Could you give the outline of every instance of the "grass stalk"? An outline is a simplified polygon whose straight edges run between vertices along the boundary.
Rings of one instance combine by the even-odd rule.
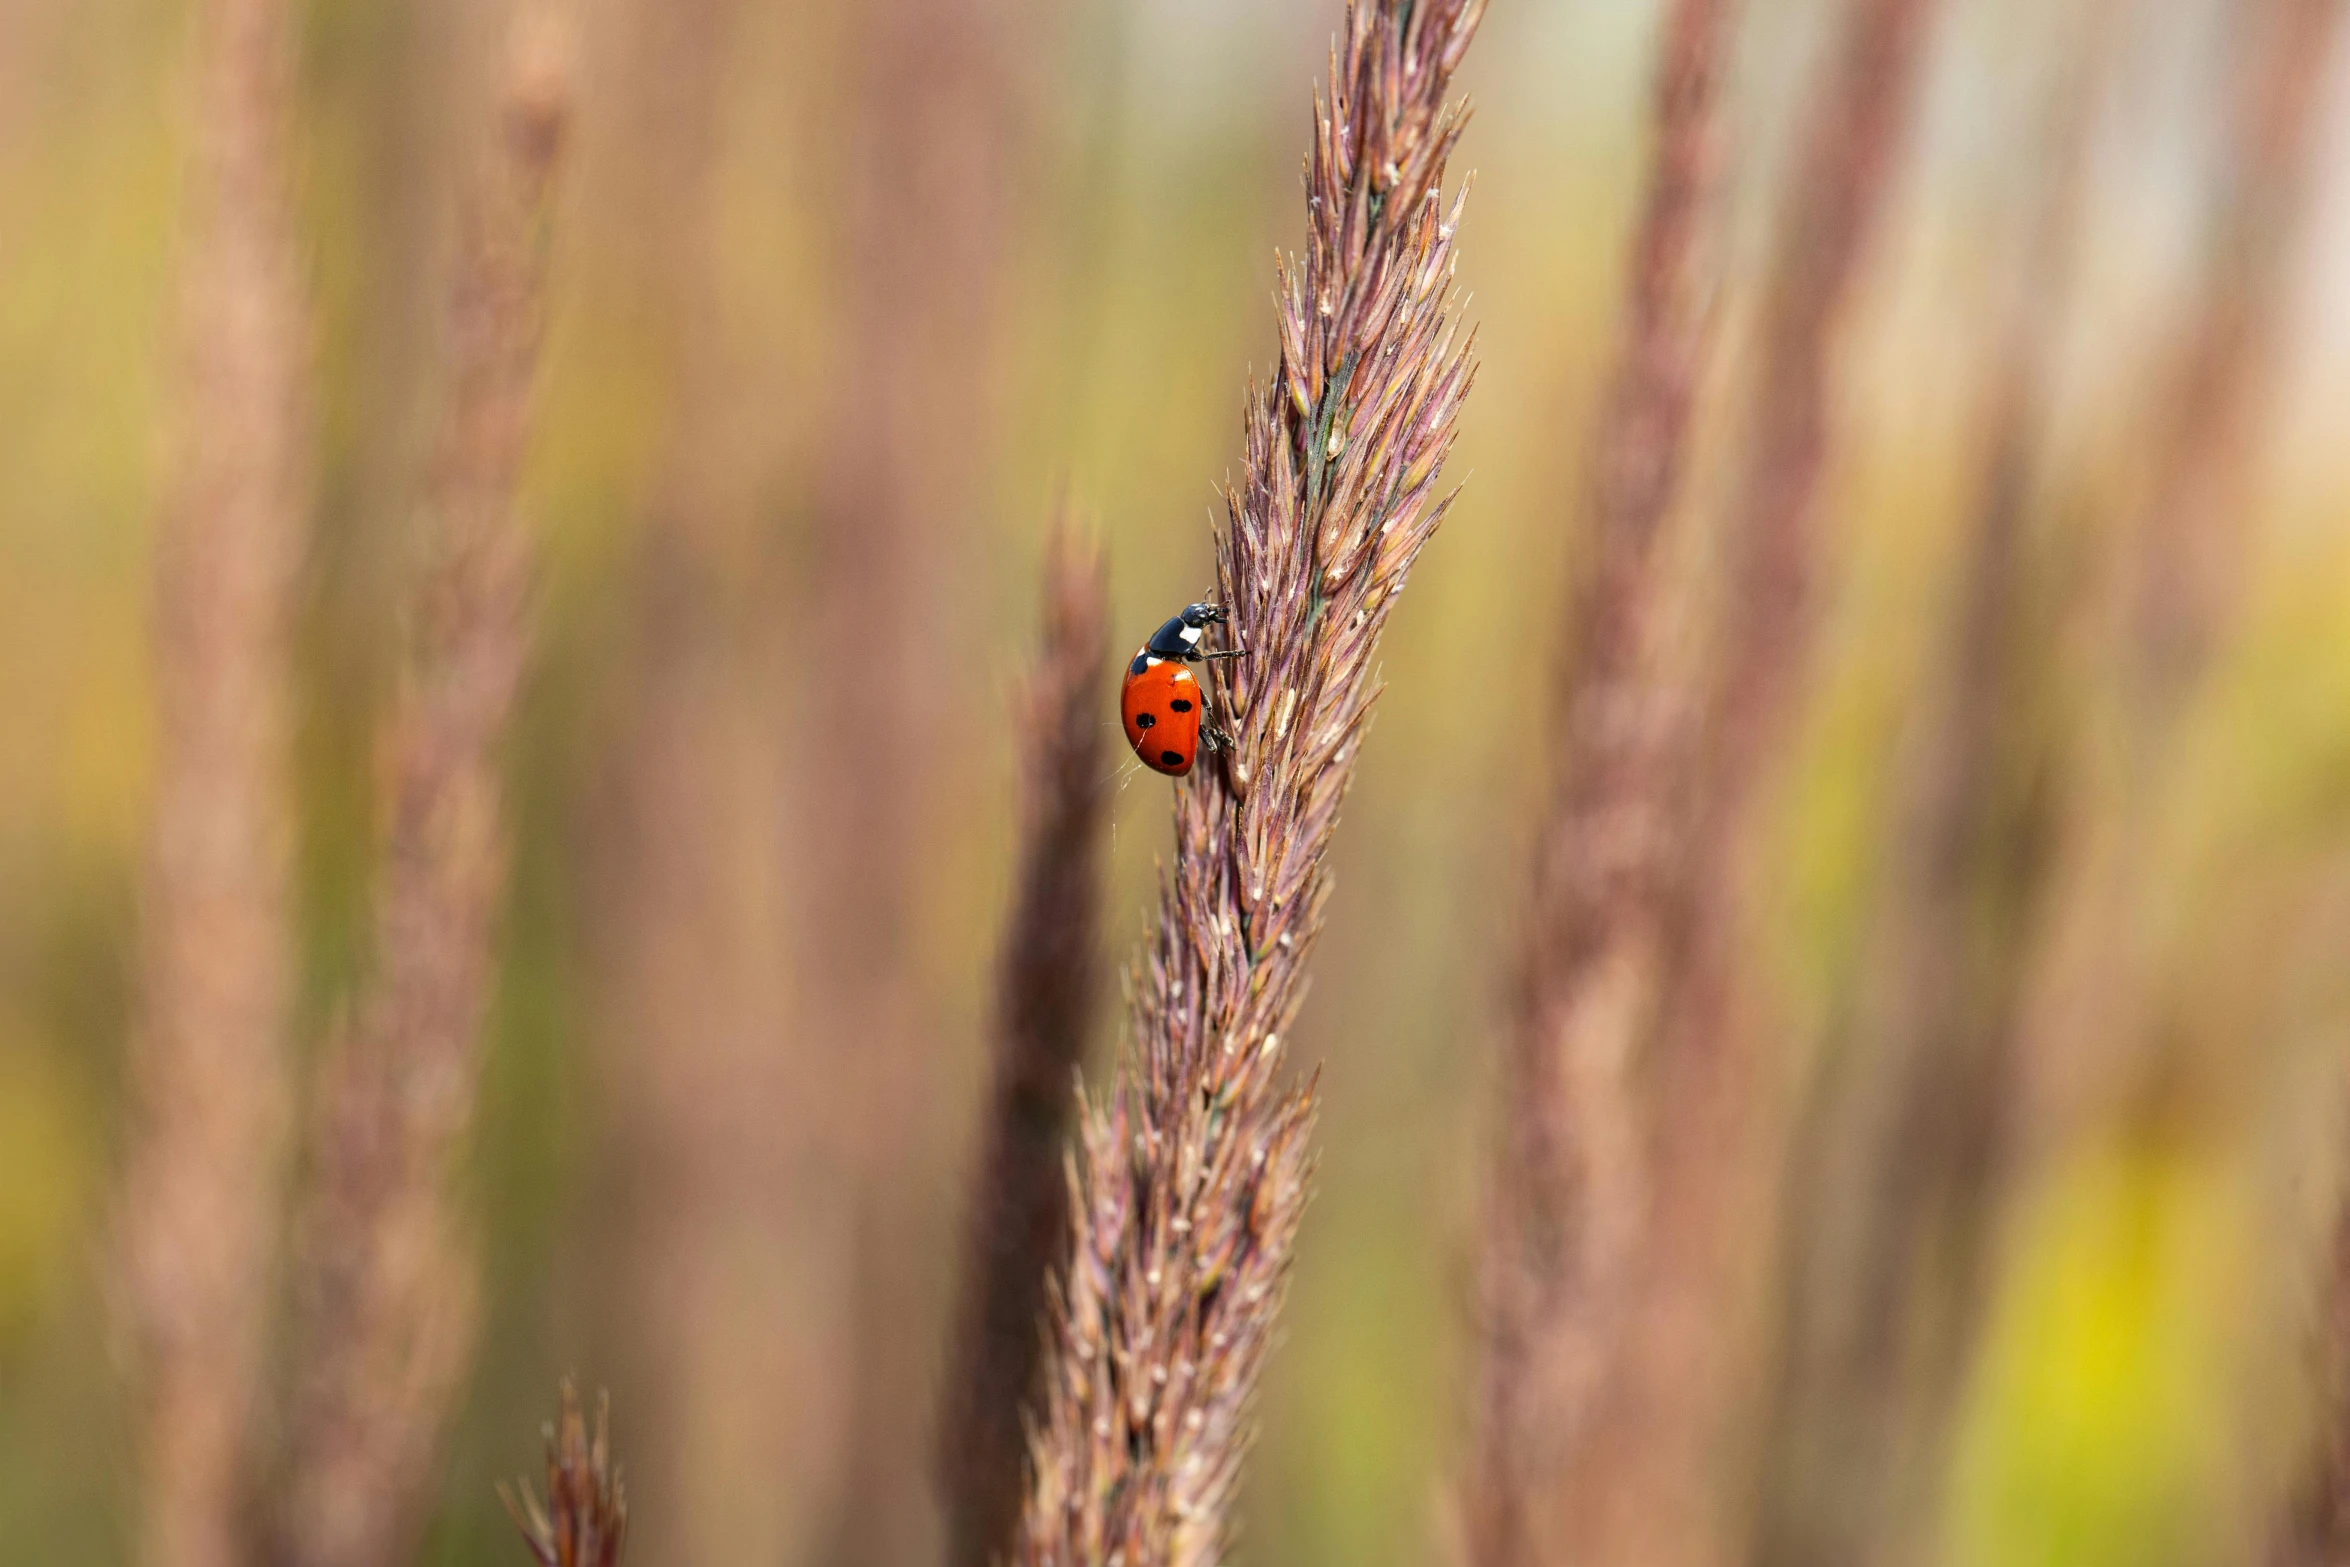
[[[2160,952],[2149,919],[2147,844],[2157,841],[2191,740],[2192,716],[2241,621],[2242,589],[2259,547],[2255,499],[2261,418],[2282,342],[2330,58],[2349,10],[2337,0],[2283,0],[2243,12],[2229,33],[2225,131],[2205,223],[2205,274],[2183,324],[2143,442],[2145,456],[2102,584],[2113,629],[2102,647],[2104,689],[2117,711],[2118,744],[2080,746],[2068,792],[2049,930],[2027,982],[2017,1164],[2037,1167],[2091,1135],[2166,1117],[2194,1077],[2198,1032],[2159,1014],[2177,982],[2161,970],[2190,954]]]
[[[2258,419],[2289,306],[2287,269],[2296,251],[2333,53],[2347,8],[2339,0],[2280,0],[2242,10],[2233,35],[2240,57],[2233,70],[2221,184],[2207,230],[2209,242],[2201,303],[2186,329],[2173,391],[2134,545],[2132,682],[2141,726],[2162,727],[2195,688],[2232,625],[2255,531],[2244,524],[2242,509]]]
[[[1129,1056],[1109,1092],[1082,1113],[1083,1158],[1072,1167],[1072,1258],[1051,1292],[1047,1368],[1015,1558],[1026,1564],[1201,1564],[1221,1557],[1252,1426],[1252,1398],[1271,1347],[1310,1176],[1314,1086],[1282,1082],[1283,1043],[1297,1018],[1329,888],[1325,860],[1376,694],[1375,644],[1412,567],[1451,503],[1435,489],[1474,364],[1452,318],[1450,286],[1461,196],[1447,203],[1441,186],[1467,114],[1446,92],[1483,12],[1480,0],[1353,0],[1331,55],[1328,100],[1317,97],[1306,173],[1308,246],[1279,273],[1279,363],[1248,401],[1244,466],[1216,541],[1219,591],[1244,657],[1231,661],[1218,698],[1232,747],[1175,787],[1175,860],[1163,875],[1157,924],[1132,972]]]
[[[1052,532],[1044,570],[1044,642],[1018,706],[1015,730],[1023,771],[1017,890],[998,967],[992,1090],[972,1192],[958,1341],[939,1433],[939,1462],[947,1509],[948,1559],[957,1567],[987,1567],[1007,1556],[1019,1513],[1025,1461],[1023,1418],[1036,1386],[1046,1281],[1062,1267],[1069,1233],[1066,1141],[1074,1106],[1070,1086],[1080,1066],[1098,989],[1101,825],[1108,769],[1103,740],[1108,667],[1106,588],[1099,549],[1073,537],[1065,516]]]
[[[1640,1184],[1630,1072],[1633,1035],[1653,1003],[1676,779],[1689,713],[1653,675],[1654,644],[1672,587],[1657,544],[1680,487],[1695,385],[1709,354],[1712,316],[1701,302],[1696,258],[1719,195],[1717,99],[1737,14],[1733,0],[1678,0],[1666,15],[1653,93],[1654,164],[1632,254],[1625,323],[1611,390],[1593,437],[1592,484],[1582,503],[1589,555],[1574,588],[1573,631],[1557,705],[1552,795],[1538,853],[1529,938],[1505,1069],[1501,1155],[1487,1203],[1484,1275],[1485,1334],[1476,1451],[1465,1497],[1468,1559],[1480,1567],[1518,1567],[1556,1556],[1544,1511],[1595,1388],[1595,1332],[1637,1226]]]
[[[845,1567],[877,1567],[937,1553],[939,1518],[926,1508],[937,1365],[906,1347],[943,1341],[935,1303],[951,1292],[951,1217],[936,1195],[949,1177],[925,1152],[943,1142],[950,1108],[935,1088],[940,996],[924,981],[915,933],[942,807],[935,739],[960,723],[959,693],[935,663],[942,626],[987,634],[962,601],[983,527],[1009,343],[1003,328],[1036,102],[1031,73],[1050,53],[1052,0],[877,0],[848,10],[838,241],[843,353],[830,376],[815,480],[805,681],[809,724],[825,744],[792,749],[785,783],[802,836],[793,853],[806,910],[797,937],[797,1027],[840,1086],[844,1135],[831,1148],[852,1231],[848,1428],[839,1438],[844,1476],[822,1556]]]
[[[415,1535],[442,1428],[471,1356],[475,1261],[445,1188],[473,1114],[508,849],[498,754],[530,647],[531,548],[515,514],[515,491],[528,442],[543,317],[548,226],[571,102],[556,43],[545,30],[523,32],[498,111],[498,143],[468,220],[448,315],[447,407],[409,611],[414,649],[393,717],[389,748],[391,802],[377,902],[374,965],[326,1068],[316,1107],[314,1169],[295,1254],[296,1349],[280,1542],[283,1560],[307,1567],[376,1567],[401,1560]]]
[[[2267,1555],[2272,1567],[2326,1567],[2350,1557],[2350,1202],[2345,1202],[2336,1218],[2321,1279],[2321,1307],[2313,1359],[2316,1418],[2315,1437],[2281,1509]]]
[[[2052,630],[2035,604],[2031,532],[2082,230],[2093,118],[2110,65],[2118,7],[2098,0],[2076,20],[2064,63],[2042,87],[2040,122],[2020,150],[2030,176],[1990,350],[1981,479],[1943,654],[1927,672],[1921,741],[1909,765],[1870,946],[1856,1039],[1831,1053],[1787,1187],[1779,1348],[1765,1434],[1755,1557],[1761,1563],[1859,1563],[1909,1555],[1935,1516],[1951,1415],[1988,1300],[2003,1152],[2013,1130],[2017,1001],[2048,883]]]
[[[288,683],[291,601],[310,497],[308,305],[286,174],[295,19],[278,0],[210,0],[196,8],[193,149],[179,301],[176,438],[156,542],[153,625],[158,752],[142,886],[138,1004],[129,1068],[134,1131],[119,1212],[123,1304],[140,1351],[144,1493],[138,1555],[148,1567],[227,1567],[246,1558],[240,1527],[263,1364],[290,1092],[287,1033],[292,964]]]
[[[1593,1128],[1589,1136],[1636,1136],[1638,1228],[1608,1260],[1621,1274],[1589,1319],[1587,1361],[1599,1384],[1556,1474],[1562,1500],[1560,1560],[1667,1567],[1723,1560],[1732,1551],[1729,1499],[1718,1483],[1720,1454],[1748,1395],[1756,1232],[1771,1210],[1772,1129],[1761,1103],[1766,1033],[1741,949],[1759,807],[1780,767],[1802,696],[1817,595],[1819,490],[1827,448],[1833,353],[1904,137],[1929,0],[1857,0],[1847,8],[1798,138],[1761,306],[1740,473],[1725,522],[1725,610],[1683,776],[1663,796],[1686,804],[1664,879],[1659,971],[1632,1004],[1651,1008],[1632,1054],[1639,1077],[1635,1129]]]
[[[791,1018],[783,887],[794,863],[775,789],[788,732],[779,699],[800,677],[778,664],[774,630],[790,618],[775,577],[758,563],[752,465],[766,454],[734,422],[741,391],[725,253],[732,88],[756,36],[754,17],[734,0],[631,0],[611,12],[605,59],[627,131],[605,178],[625,182],[666,403],[629,569],[628,662],[613,735],[610,828],[587,841],[604,860],[596,899],[619,1168],[613,1262],[625,1281],[613,1308],[629,1348],[625,1379],[640,1435],[639,1484],[663,1502],[636,1519],[636,1551],[662,1561],[786,1561],[800,1548],[838,1474],[845,1358],[843,1193],[827,1139],[854,1120],[841,1107],[837,1075]]]

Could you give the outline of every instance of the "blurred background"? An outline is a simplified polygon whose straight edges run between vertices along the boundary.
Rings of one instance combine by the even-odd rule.
[[[1034,645],[1041,541],[1062,494],[1107,544],[1115,654],[1208,587],[1214,489],[1236,462],[1243,376],[1270,361],[1274,251],[1300,239],[1298,165],[1337,0],[1007,0],[992,6],[578,0],[575,152],[553,225],[551,324],[521,508],[540,552],[537,643],[505,754],[514,847],[479,1110],[461,1181],[485,1267],[482,1322],[422,1559],[447,1564],[519,1560],[490,1484],[528,1468],[559,1375],[610,1388],[643,1562],[923,1562],[939,1538],[924,1488],[1015,824],[1011,697]],[[2315,1265],[2332,1222],[2350,955],[2350,114],[2339,27],[2327,32],[2296,215],[2242,211],[2228,150],[2249,14],[2233,0],[1949,0],[1934,22],[1896,186],[1842,341],[1827,485],[1827,595],[1812,694],[1773,829],[1766,950],[1792,1026],[1774,1070],[1809,1139],[1871,1041],[1873,932],[1898,893],[1897,810],[1981,478],[2005,309],[2061,287],[2019,266],[2068,103],[2085,138],[2033,480],[2031,578],[2051,658],[2095,665],[2098,620],[2066,595],[2175,432],[2183,325],[2209,306],[2233,224],[2279,226],[2227,511],[2241,544],[2239,612],[2157,775],[2113,746],[2097,680],[2047,675],[2049,746],[2129,801],[2132,917],[2160,973],[2162,1061],[2117,1064],[1997,1202],[1998,1246],[1934,1511],[1934,1555],[1966,1565],[2243,1560],[2308,1431]],[[1296,1056],[1323,1065],[1322,1163],[1243,1509],[1239,1560],[1417,1564],[1441,1554],[1472,1413],[1478,1207],[1591,420],[1615,347],[1627,228],[1643,183],[1655,7],[1612,0],[1497,0],[1465,71],[1475,187],[1460,255],[1483,366],[1452,469],[1467,485],[1382,649],[1388,687],[1337,849],[1337,891]],[[0,0],[0,1560],[103,1564],[133,1557],[139,1445],[104,1261],[124,1147],[142,849],[156,753],[149,615],[191,110],[191,7],[176,0]],[[378,735],[400,664],[400,576],[430,454],[456,199],[501,59],[505,6],[467,0],[304,0],[289,161],[313,320],[316,455],[295,628],[296,1057],[313,1060],[363,974],[385,785]],[[1734,362],[1794,116],[1840,5],[1754,0],[1741,23],[1724,129],[1729,209],[1706,262]],[[1111,791],[1107,953],[1133,949],[1167,833],[1166,783],[1121,765]],[[1689,492],[1703,506],[1729,465],[1708,425]]]

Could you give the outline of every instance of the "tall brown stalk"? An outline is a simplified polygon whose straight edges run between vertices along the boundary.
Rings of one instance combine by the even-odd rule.
[[[2088,181],[2091,126],[2118,8],[2096,0],[2075,23],[2066,66],[2042,86],[2043,114],[2023,153],[2031,173],[2019,244],[1994,322],[1982,477],[1945,652],[1927,675],[1923,738],[1912,761],[1868,949],[1856,1036],[1829,1063],[1788,1184],[1783,1308],[1754,1556],[1761,1563],[1835,1564],[1907,1559],[1934,1513],[1950,1414],[1985,1305],[1992,1227],[2014,1096],[2015,1006],[2046,883],[2046,812],[2048,628],[2033,619],[2031,524]]]
[[[2238,46],[2243,52],[2231,93],[2224,180],[2210,225],[2211,246],[2202,303],[2189,328],[2145,511],[2135,544],[2136,579],[2132,596],[2137,697],[2156,723],[2192,689],[2230,625],[2253,534],[2241,513],[2256,426],[2287,303],[2287,272],[2302,225],[2310,162],[2331,61],[2346,9],[2343,0],[2273,0],[2240,13]]]
[[[643,1439],[640,1479],[664,1504],[638,1519],[638,1554],[665,1561],[786,1561],[839,1461],[841,1198],[821,1140],[841,1114],[834,1082],[788,1022],[779,888],[787,867],[775,794],[783,680],[769,677],[773,626],[783,620],[772,575],[753,568],[742,462],[727,412],[739,402],[723,326],[722,226],[730,62],[743,50],[749,15],[733,0],[634,0],[610,11],[609,81],[630,94],[625,145],[611,174],[632,181],[628,240],[641,236],[644,301],[671,369],[662,441],[645,497],[630,617],[633,643],[618,744],[608,894],[596,900],[608,956],[615,1136],[622,1150],[624,1304]]]
[[[1614,1109],[1603,1101],[1577,1129],[1593,1142],[1630,1137],[1631,1235],[1613,1240],[1604,1264],[1618,1276],[1586,1314],[1584,1362],[1595,1382],[1557,1471],[1561,1560],[1670,1567],[1722,1560],[1732,1547],[1722,1465],[1749,1387],[1755,1251],[1776,1169],[1760,1000],[1739,952],[1759,806],[1782,758],[1803,689],[1815,610],[1819,489],[1826,451],[1832,354],[1902,141],[1921,35],[1932,12],[1927,0],[1854,0],[1831,47],[1827,78],[1809,103],[1762,300],[1741,470],[1725,523],[1725,612],[1684,774],[1668,778],[1661,799],[1687,805],[1670,823],[1654,974],[1630,962],[1581,1004],[1623,1008],[1646,1025],[1625,1045],[1638,1076],[1630,1127],[1596,1120]]]
[[[2313,1357],[2316,1439],[2283,1503],[2268,1553],[2272,1567],[2333,1567],[2350,1558],[2350,1203],[2338,1212],[2320,1277],[2321,1311]]]
[[[556,45],[539,33],[519,51],[499,109],[498,144],[468,226],[449,310],[447,410],[410,611],[415,648],[390,731],[391,810],[377,900],[374,966],[318,1094],[313,1180],[295,1255],[296,1364],[286,1437],[286,1494],[279,1542],[282,1560],[308,1567],[377,1567],[402,1560],[415,1535],[441,1432],[472,1352],[475,1262],[446,1188],[452,1158],[472,1120],[507,850],[498,755],[529,646],[530,551],[513,503],[527,444],[543,318],[548,219],[570,100]]]
[[[1501,1158],[1488,1201],[1484,1286],[1487,1317],[1476,1454],[1467,1489],[1468,1558],[1479,1567],[1515,1567],[1559,1558],[1554,1520],[1540,1518],[1589,1412],[1599,1368],[1594,1360],[1638,1223],[1642,1187],[1632,1073],[1633,1041],[1655,999],[1663,897],[1688,714],[1654,673],[1655,642],[1671,588],[1657,543],[1680,487],[1694,387],[1709,353],[1711,316],[1701,302],[1696,258],[1719,186],[1716,105],[1736,16],[1732,0],[1678,0],[1666,18],[1654,92],[1655,162],[1634,248],[1619,365],[1592,447],[1592,483],[1582,505],[1590,553],[1575,587],[1574,625],[1554,729],[1554,792],[1541,845],[1522,987],[1505,1069]]]
[[[1220,1556],[1251,1430],[1251,1401],[1270,1347],[1310,1176],[1314,1089],[1279,1081],[1329,888],[1324,862],[1376,692],[1370,660],[1412,564],[1450,506],[1434,489],[1474,367],[1447,309],[1460,197],[1446,207],[1440,186],[1466,116],[1445,94],[1482,14],[1481,0],[1355,0],[1332,51],[1329,102],[1316,101],[1305,256],[1281,271],[1279,365],[1248,406],[1245,465],[1217,540],[1219,588],[1239,647],[1219,696],[1232,747],[1176,788],[1174,861],[1164,877],[1157,927],[1132,977],[1131,1059],[1106,1097],[1087,1106],[1072,1205],[1073,1257],[1054,1289],[1046,1379],[1015,1557],[1027,1564],[1201,1564]]]
[[[294,19],[277,0],[211,0],[197,8],[194,145],[180,306],[176,446],[158,533],[153,632],[159,746],[142,895],[140,999],[129,1074],[136,1126],[119,1216],[125,1302],[142,1354],[144,1499],[139,1552],[147,1567],[228,1567],[244,1557],[238,1526],[263,1357],[288,1098],[287,1025],[290,986],[288,707],[290,604],[310,489],[307,295],[292,223],[286,169]]]
[[[2234,598],[2256,537],[2244,514],[2263,391],[2280,350],[2289,267],[2303,224],[2328,71],[2350,8],[2338,0],[2281,0],[2251,13],[2233,108],[2232,139],[2203,308],[2191,326],[2153,503],[2139,537],[2135,608],[2138,745],[2142,756],[2161,744],[2234,623]],[[2267,1554],[2276,1567],[2326,1567],[2350,1557],[2350,1185],[2345,1185],[2315,1273],[2319,1334],[2310,1365],[2316,1424],[2313,1440],[2275,1520]],[[2132,1072],[2140,1098],[2159,1101],[2158,1089],[2180,1080],[2181,1027],[2142,1031]],[[2140,1014],[2158,1026],[2170,1018]]]
[[[2084,746],[2063,825],[2065,862],[2027,997],[2019,1160],[2040,1161],[2089,1132],[2167,1116],[2192,1078],[2198,1032],[2160,1014],[2172,991],[2147,917],[2147,846],[2155,841],[2188,718],[2240,619],[2241,588],[2259,538],[2253,501],[2261,412],[2277,358],[2326,72],[2348,8],[2339,0],[2280,0],[2239,14],[2201,290],[2178,332],[2177,349],[2147,436],[2138,492],[2119,532],[2110,588],[2117,602],[2110,689],[2119,697],[2119,743],[2110,753]]]
[[[949,1560],[959,1567],[988,1567],[1008,1554],[1019,1513],[1024,1475],[1024,1416],[1036,1387],[1046,1281],[1063,1266],[1068,1232],[1067,1135],[1074,1108],[1072,1092],[1097,994],[1100,826],[1105,797],[1106,592],[1100,551],[1073,538],[1065,517],[1051,536],[1044,573],[1044,640],[1014,723],[1024,774],[1017,892],[999,963],[993,1048],[994,1080],[971,1199],[959,1337],[939,1434],[939,1460],[948,1514]]]
[[[1005,347],[999,302],[1018,228],[1021,161],[1035,108],[1026,77],[1049,52],[1049,0],[877,0],[851,9],[840,201],[842,355],[830,389],[811,531],[812,639],[802,664],[817,747],[794,747],[788,786],[803,837],[793,856],[802,892],[796,1025],[840,1084],[842,1137],[830,1154],[852,1202],[852,1347],[844,1480],[824,1557],[854,1567],[934,1554],[936,1518],[924,1508],[933,1368],[909,1347],[938,1340],[930,1303],[946,1288],[936,1177],[922,1159],[946,1123],[929,1044],[939,1036],[935,999],[920,981],[914,936],[925,840],[939,819],[933,738],[957,723],[952,685],[937,678],[938,627],[958,625],[957,570],[981,520]]]

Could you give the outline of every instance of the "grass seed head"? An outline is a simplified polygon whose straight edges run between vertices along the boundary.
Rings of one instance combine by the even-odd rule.
[[[1216,546],[1219,593],[1241,656],[1220,674],[1232,746],[1175,789],[1175,858],[1163,874],[1157,927],[1130,975],[1132,1056],[1113,1091],[1085,1109],[1071,1262],[1055,1293],[1045,1404],[1033,1427],[1031,1483],[1015,1556],[1024,1564],[1205,1563],[1219,1559],[1252,1428],[1251,1400],[1270,1345],[1312,1169],[1313,1086],[1283,1087],[1279,1039],[1290,1036],[1329,890],[1324,862],[1377,686],[1371,663],[1388,612],[1447,506],[1435,487],[1473,371],[1468,344],[1452,331],[1452,249],[1462,207],[1442,186],[1467,113],[1446,92],[1483,10],[1480,0],[1356,0],[1333,47],[1327,96],[1314,101],[1305,252],[1281,264],[1278,365],[1247,397],[1242,475],[1228,489]]]

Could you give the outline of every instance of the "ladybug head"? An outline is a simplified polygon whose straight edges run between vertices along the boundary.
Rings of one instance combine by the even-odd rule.
[[[1188,605],[1162,625],[1145,646],[1145,654],[1150,658],[1195,661],[1202,656],[1198,651],[1206,625],[1226,622],[1229,612],[1220,605],[1202,602]]]

